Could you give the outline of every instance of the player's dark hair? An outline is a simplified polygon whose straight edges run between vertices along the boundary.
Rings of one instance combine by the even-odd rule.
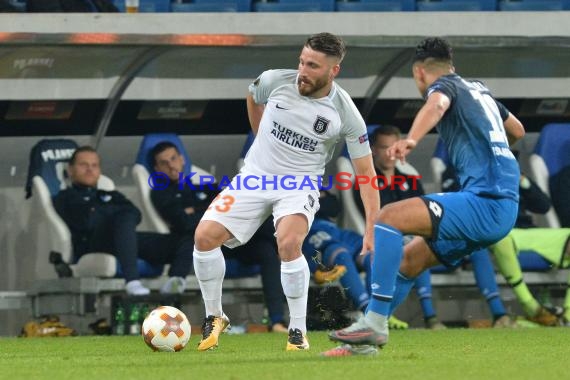
[[[325,32],[312,35],[307,40],[304,46],[311,48],[313,50],[321,52],[329,56],[333,56],[337,58],[340,62],[344,57],[346,53],[346,45],[344,41],[339,37],[330,33]]]
[[[452,49],[449,43],[445,40],[441,38],[437,37],[431,37],[425,39],[417,45],[413,62],[423,62],[430,58],[436,61],[442,62],[446,62],[451,63],[453,54]]]
[[[97,153],[96,149],[90,146],[86,145],[80,147],[75,150],[70,159],[68,164],[70,165],[74,165],[78,154],[85,152]]]
[[[173,143],[169,141],[163,141],[158,143],[150,150],[148,159],[149,161],[153,166],[156,165],[156,157],[161,153],[170,148],[174,148],[179,155],[181,153],[180,152],[177,146]]]
[[[370,142],[370,146],[375,144],[377,139],[379,135],[386,136],[395,136],[400,139],[401,133],[401,132],[399,128],[395,126],[391,125],[382,125],[378,127],[371,133],[371,134],[369,138]]]

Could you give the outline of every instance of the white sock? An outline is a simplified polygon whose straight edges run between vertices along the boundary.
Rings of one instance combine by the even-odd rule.
[[[205,306],[206,316],[223,316],[221,301],[222,293],[222,284],[226,268],[224,258],[220,247],[214,249],[210,251],[198,251],[194,246],[193,258],[193,262],[195,274],[198,280]]]
[[[290,313],[290,318],[289,329],[300,329],[305,335],[306,331],[306,321],[308,293],[310,274],[308,264],[304,256],[302,255],[293,261],[285,262],[281,261],[281,281],[284,292],[286,296]]]
[[[364,317],[366,324],[378,333],[388,336],[389,332],[388,325],[388,317],[371,311],[369,311]]]

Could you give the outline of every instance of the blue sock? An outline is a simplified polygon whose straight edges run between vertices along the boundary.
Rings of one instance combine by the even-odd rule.
[[[432,297],[431,276],[429,270],[426,270],[416,277],[414,284],[418,298],[419,298],[424,317],[426,320],[436,315],[433,305]]]
[[[487,250],[483,249],[472,253],[470,257],[473,267],[474,273],[478,288],[485,298],[488,304],[494,319],[496,319],[506,314],[506,311],[500,297],[498,286],[496,282],[494,269]]]
[[[403,253],[403,239],[402,235],[399,231],[388,225],[382,224],[376,224],[374,229],[375,231],[375,251],[374,258],[372,262],[371,289],[371,299],[366,312],[373,312],[385,316],[389,315],[392,301],[394,295],[397,275]]]
[[[332,257],[332,264],[343,265],[346,267],[347,271],[340,279],[341,284],[351,300],[356,309],[363,309],[369,302],[369,295],[361,279],[353,258],[349,253],[348,249],[339,244],[333,244],[328,247],[323,254],[323,261],[329,263]],[[339,252],[339,248],[344,250]],[[331,257],[332,253],[336,256]]]
[[[396,280],[396,286],[389,312],[390,316],[394,311],[406,298],[413,286],[415,282],[413,278],[409,278],[398,272]]]

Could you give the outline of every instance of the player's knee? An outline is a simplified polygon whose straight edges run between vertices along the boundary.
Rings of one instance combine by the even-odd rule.
[[[200,251],[209,251],[219,247],[221,243],[214,232],[212,228],[208,228],[206,224],[201,221],[195,231],[194,239],[195,247]]]
[[[300,257],[301,251],[302,239],[301,239],[293,234],[286,234],[283,236],[278,236],[277,241],[279,254],[282,260],[286,261],[290,261]]]
[[[402,259],[400,263],[399,271],[403,274],[408,277],[414,277],[413,274],[415,271],[412,269],[414,268],[412,260],[407,255],[403,255]]]
[[[404,275],[409,278],[414,278],[421,274],[425,270],[433,265],[436,257],[432,257],[433,255],[427,248],[423,249],[418,248],[412,251],[411,250],[405,251],[401,261],[399,271]]]
[[[500,258],[498,259],[507,257],[511,255],[515,255],[516,257],[517,250],[515,245],[514,240],[510,234],[509,234],[501,240],[490,247],[490,250],[495,257]]]
[[[391,207],[394,205],[388,204],[378,211],[376,220],[378,224],[379,223],[391,225],[392,224],[397,213],[394,212],[394,207]]]
[[[378,212],[377,215],[377,223],[386,224],[398,228],[402,223],[402,215],[407,212],[408,209],[400,207],[398,204],[399,202],[394,203],[383,206]]]

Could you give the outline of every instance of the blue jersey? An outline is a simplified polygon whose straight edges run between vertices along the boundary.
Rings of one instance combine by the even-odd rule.
[[[518,191],[520,172],[518,164],[509,147],[503,124],[509,114],[508,110],[491,96],[490,91],[479,81],[468,81],[455,74],[451,74],[440,77],[427,89],[426,97],[436,91],[445,94],[450,100],[450,106],[436,127],[448,150],[451,163],[456,170],[462,191],[468,191],[478,195],[496,198],[511,198],[518,202]]]

